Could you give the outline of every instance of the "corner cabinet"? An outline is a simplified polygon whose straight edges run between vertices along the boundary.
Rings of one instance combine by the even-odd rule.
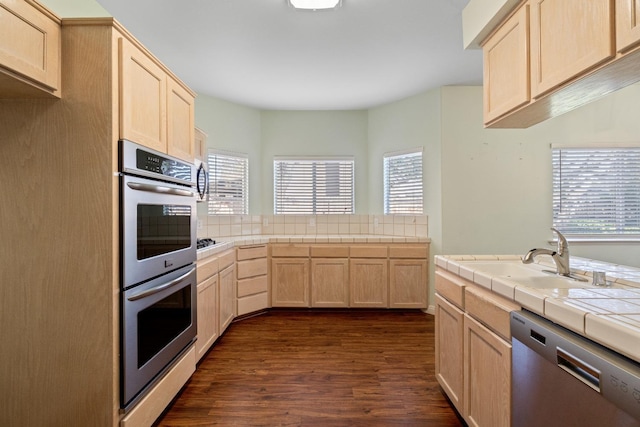
[[[222,335],[226,329],[232,322],[236,315],[236,278],[235,251],[232,249],[225,252],[219,256],[219,266],[220,270],[219,275],[219,335]]]
[[[119,46],[120,58],[120,138],[130,140],[163,153],[169,154],[189,162],[194,162],[194,94],[181,84],[152,56],[129,40],[121,37]]]
[[[50,97],[61,98],[61,28],[59,18],[38,3],[30,1],[24,1],[0,0],[0,98],[43,98]]]
[[[267,245],[257,245],[253,246],[242,246],[237,248],[237,315],[240,316],[266,309],[269,307],[268,281],[267,275],[268,271],[267,250]]]

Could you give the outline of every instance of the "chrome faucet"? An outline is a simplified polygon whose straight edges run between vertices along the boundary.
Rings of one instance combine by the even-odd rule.
[[[550,255],[555,263],[557,269],[556,274],[568,277],[571,277],[569,252],[568,243],[565,237],[555,228],[551,228],[557,235],[557,250],[555,251],[543,248],[539,249],[534,248],[529,251],[522,260],[523,263],[528,264],[533,262],[535,257],[539,255]]]

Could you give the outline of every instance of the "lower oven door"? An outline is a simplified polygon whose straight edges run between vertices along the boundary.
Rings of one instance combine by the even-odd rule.
[[[127,290],[122,293],[122,353],[121,404],[125,409],[142,396],[141,392],[152,384],[196,337],[197,322],[196,307],[196,268],[193,264]]]
[[[196,194],[194,188],[158,181],[124,175],[122,181],[122,288],[128,287],[192,263],[196,261],[196,239],[197,227]]]

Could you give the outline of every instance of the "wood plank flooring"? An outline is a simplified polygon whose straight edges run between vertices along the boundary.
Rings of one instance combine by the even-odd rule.
[[[441,426],[464,426],[442,393],[434,375],[434,317],[418,311],[375,310],[329,311],[295,310],[273,310],[265,314],[233,323],[202,361],[197,370],[176,400],[157,422],[156,426]]]

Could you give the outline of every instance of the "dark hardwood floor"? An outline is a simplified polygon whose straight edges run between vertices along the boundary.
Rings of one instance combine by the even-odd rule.
[[[440,389],[434,375],[434,317],[418,311],[373,310],[351,311],[274,310],[265,314],[233,323],[200,364],[196,372],[170,407],[157,422],[157,426],[452,426],[463,425]]]

